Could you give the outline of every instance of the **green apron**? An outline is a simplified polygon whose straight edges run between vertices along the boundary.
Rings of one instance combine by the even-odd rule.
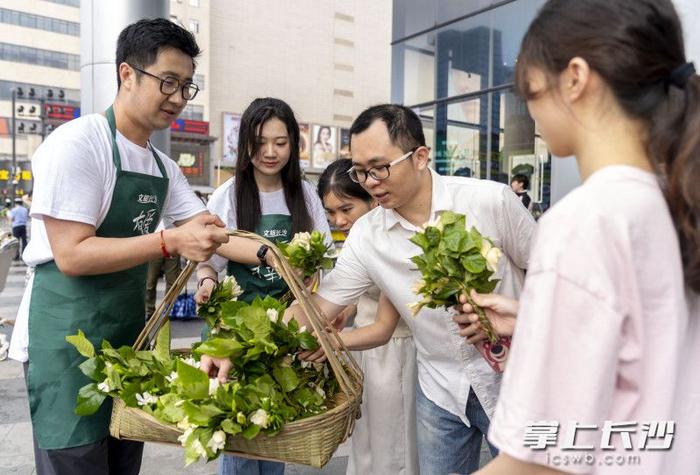
[[[227,275],[235,277],[244,293],[238,299],[250,303],[258,296],[263,297],[267,295],[279,298],[288,290],[288,286],[278,273],[271,268],[260,265],[252,266],[229,261],[227,267]],[[262,216],[255,232],[273,242],[288,242],[292,236],[292,220],[290,215],[273,214]]]
[[[29,361],[27,383],[34,435],[41,449],[61,449],[90,444],[105,438],[108,434],[112,403],[109,397],[95,415],[82,417],[74,413],[79,388],[91,382],[77,367],[84,359],[65,339],[66,335],[76,334],[80,328],[97,348],[103,339],[109,340],[114,347],[133,344],[145,323],[144,299],[147,264],[123,271],[93,276],[68,277],[59,270],[54,261],[37,266],[34,278],[29,313]],[[152,148],[153,155],[162,177],[121,170],[121,159],[116,142],[116,125],[113,111],[111,106],[105,113],[111,130],[113,159],[116,170],[116,181],[110,207],[104,221],[95,232],[98,237],[124,238],[152,233],[159,221],[168,186],[168,178],[162,161]]]

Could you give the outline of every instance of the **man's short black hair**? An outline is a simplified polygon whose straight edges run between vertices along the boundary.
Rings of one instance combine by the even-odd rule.
[[[192,58],[194,67],[196,58],[201,52],[193,34],[180,26],[169,20],[161,18],[142,19],[124,28],[118,38],[116,54],[117,81],[118,87],[122,84],[119,75],[119,65],[124,62],[141,69],[145,69],[156,62],[158,53],[163,49],[176,48]]]
[[[369,128],[376,120],[381,120],[387,127],[392,144],[400,148],[405,152],[409,151],[420,146],[425,146],[425,139],[421,122],[417,114],[407,107],[401,105],[391,104],[382,104],[370,107],[361,113],[355,120],[351,126],[350,131],[350,147],[352,147],[352,136],[363,132]]]
[[[517,174],[512,177],[511,183],[514,182],[518,182],[522,184],[523,188],[524,189],[528,189],[529,187],[530,180],[528,176],[523,174]]]

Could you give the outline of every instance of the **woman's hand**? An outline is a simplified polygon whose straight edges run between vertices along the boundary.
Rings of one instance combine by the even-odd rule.
[[[479,294],[472,290],[471,297],[475,304],[483,309],[493,328],[498,336],[512,336],[515,325],[519,304],[518,301],[498,294]],[[459,334],[467,339],[469,343],[473,344],[486,339],[486,335],[472,306],[468,303],[465,295],[460,296],[461,305],[455,307],[460,314],[452,318],[460,327]]]
[[[201,282],[195,294],[195,301],[198,305],[202,305],[208,301],[215,286],[215,280],[207,278]]]
[[[204,372],[211,378],[215,377],[222,383],[226,383],[228,380],[228,374],[234,365],[229,358],[216,358],[205,355],[202,355],[200,362],[200,369]]]

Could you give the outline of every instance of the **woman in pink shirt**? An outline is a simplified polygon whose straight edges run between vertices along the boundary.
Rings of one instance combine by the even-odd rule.
[[[688,303],[695,305],[700,284],[700,79],[685,56],[680,22],[671,0],[550,0],[545,4],[525,36],[517,65],[516,84],[553,155],[576,157],[583,184],[554,206],[539,222],[524,289],[519,303],[491,295],[481,300],[501,333],[508,333],[517,312],[514,340],[489,438],[501,452],[481,473],[490,474],[578,473],[697,474],[700,466],[700,395],[698,377],[700,334],[697,310],[689,311]],[[455,317],[471,342],[482,336],[472,314]]]

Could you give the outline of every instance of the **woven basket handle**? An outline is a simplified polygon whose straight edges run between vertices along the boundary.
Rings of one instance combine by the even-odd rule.
[[[291,292],[306,315],[317,339],[324,350],[342,391],[349,397],[359,398],[358,388],[362,379],[362,372],[338,335],[337,331],[327,320],[313,300],[311,294],[276,245],[270,241],[254,233],[240,230],[227,230],[228,235],[234,237],[247,238],[268,246],[267,259],[288,285]],[[141,350],[147,345],[155,341],[158,332],[168,319],[175,301],[196,267],[196,263],[188,262],[186,266],[173,284],[137,339],[134,345],[134,350]]]

